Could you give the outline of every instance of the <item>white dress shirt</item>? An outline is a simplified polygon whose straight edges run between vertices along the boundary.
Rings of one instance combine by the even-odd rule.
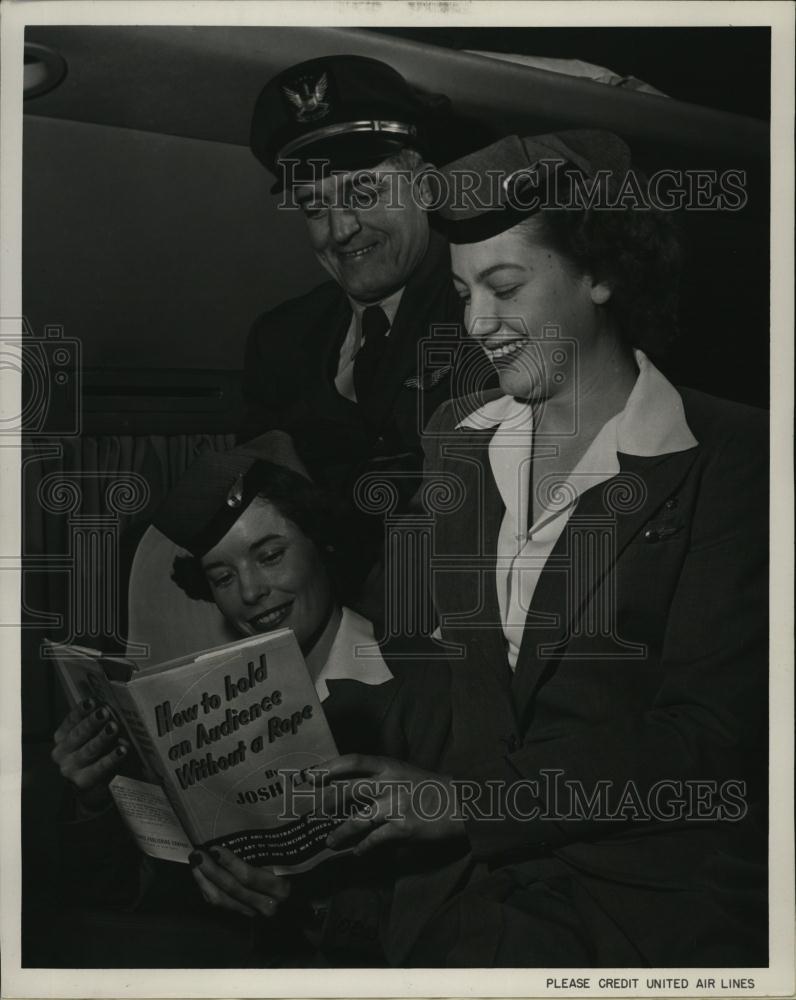
[[[370,621],[348,608],[343,607],[339,625],[331,641],[331,645],[323,663],[314,680],[315,688],[320,700],[324,701],[329,695],[327,680],[353,680],[369,685],[379,685],[391,680],[393,676],[382,656]],[[324,636],[317,645],[324,646]],[[307,658],[311,671],[310,654]]]
[[[539,577],[581,494],[620,473],[618,453],[641,456],[655,456],[686,450],[698,444],[686,423],[681,396],[640,350],[634,354],[640,372],[623,410],[605,423],[566,480],[538,498],[542,511],[534,523],[528,526],[534,427],[532,407],[509,396],[493,399],[461,421],[458,427],[497,427],[489,446],[490,467],[505,507],[497,543],[496,574],[497,596],[510,667],[515,669],[527,617]],[[537,486],[544,477],[544,447],[536,448]]]

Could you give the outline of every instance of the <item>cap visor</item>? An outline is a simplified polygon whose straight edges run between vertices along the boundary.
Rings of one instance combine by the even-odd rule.
[[[372,168],[401,151],[406,146],[402,140],[372,133],[354,133],[323,140],[298,149],[286,156],[277,166],[279,172],[275,183],[270,190],[273,195],[279,193],[289,186],[317,183],[335,172],[344,172]]]

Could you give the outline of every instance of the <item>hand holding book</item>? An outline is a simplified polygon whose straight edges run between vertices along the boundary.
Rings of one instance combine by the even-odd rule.
[[[326,846],[335,851],[353,846],[354,855],[361,855],[381,845],[397,841],[430,842],[465,837],[464,814],[460,807],[455,786],[450,776],[432,772],[392,758],[371,755],[349,754],[326,762],[308,772],[319,790],[321,808],[329,808],[329,803],[352,802],[359,806],[327,836]]]
[[[117,773],[127,754],[129,747],[107,707],[98,703],[95,699],[89,698],[82,701],[73,707],[56,732],[54,738],[55,744],[50,756],[62,775],[75,789],[79,804],[93,812],[112,803],[108,785]]]
[[[280,904],[290,896],[291,886],[288,877],[276,875],[264,868],[257,868],[246,863],[230,851],[221,847],[215,847],[207,851],[194,851],[189,858],[194,877],[204,898],[211,904],[252,916],[259,914],[268,917],[274,916]]]
[[[323,843],[334,821],[314,822],[304,789],[306,769],[337,751],[308,669],[292,632],[279,629],[136,671],[134,664],[77,647],[48,645],[74,709],[58,733],[55,755],[65,777],[100,806],[108,789],[141,848],[156,858],[186,862],[192,847],[227,847],[250,865],[300,872],[335,854]],[[128,745],[144,768],[144,781],[115,776]],[[114,749],[120,731],[126,736]]]

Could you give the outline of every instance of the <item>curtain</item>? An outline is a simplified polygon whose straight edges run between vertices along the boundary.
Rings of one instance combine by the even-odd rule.
[[[205,450],[226,450],[234,445],[234,435],[195,434],[164,436],[86,436],[71,438],[31,440],[22,445],[22,683],[23,735],[32,740],[49,740],[64,708],[51,662],[41,656],[42,639],[75,643],[105,650],[123,650],[127,626],[127,579],[135,547],[161,499],[197,455]]]

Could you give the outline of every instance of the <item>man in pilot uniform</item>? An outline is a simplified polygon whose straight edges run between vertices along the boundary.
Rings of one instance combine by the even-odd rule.
[[[248,404],[247,435],[274,428],[288,431],[317,482],[349,501],[358,479],[368,471],[389,475],[400,493],[399,509],[417,487],[422,461],[419,437],[433,410],[451,394],[451,374],[463,310],[451,282],[448,243],[430,228],[427,208],[431,195],[423,175],[428,141],[448,100],[419,95],[396,70],[376,60],[355,56],[332,56],[307,61],[282,72],[266,85],[255,104],[250,143],[255,156],[278,178],[271,193],[282,193],[282,203],[302,210],[314,253],[332,279],[262,315],[253,326],[246,349],[244,384]],[[441,349],[424,353],[421,343],[434,334]],[[371,543],[380,547],[381,526],[372,519]],[[379,551],[370,546],[366,563]]]

